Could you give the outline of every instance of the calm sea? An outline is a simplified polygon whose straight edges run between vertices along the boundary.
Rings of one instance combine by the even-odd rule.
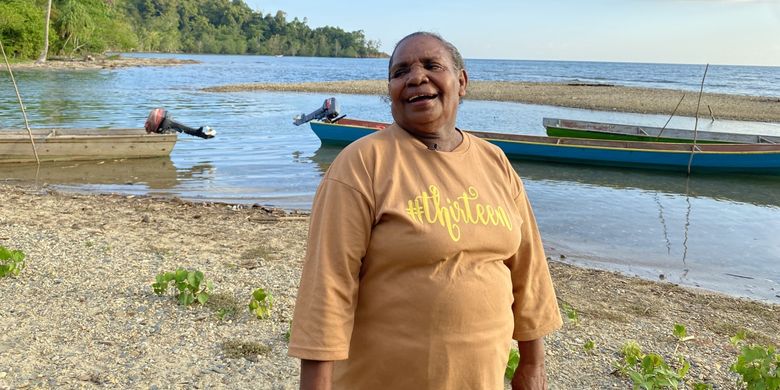
[[[327,94],[255,92],[217,93],[201,92],[203,87],[238,83],[378,79],[386,77],[387,60],[240,56],[175,56],[196,59],[200,64],[180,66],[61,72],[18,71],[16,76],[32,127],[141,127],[150,108],[164,107],[180,121],[194,126],[209,125],[218,130],[218,137],[209,141],[181,136],[170,158],[136,161],[110,161],[94,163],[47,164],[39,170],[29,165],[0,166],[0,177],[8,181],[35,180],[70,190],[177,196],[188,199],[263,204],[293,209],[308,209],[321,176],[339,149],[323,148],[308,126],[292,126],[293,116],[319,108]],[[608,269],[780,303],[780,191],[780,177],[722,176],[686,176],[678,174],[517,162],[515,168],[524,179],[547,247],[556,258],[563,254],[567,262]],[[704,65],[684,65],[540,61],[467,60],[471,80],[583,82],[698,91]],[[543,135],[542,116],[662,126],[668,118],[664,115],[641,115],[501,102],[465,101],[460,109],[459,126],[466,129]],[[710,92],[780,97],[780,67],[710,66],[704,90]],[[335,95],[348,117],[390,121],[389,105],[378,96]],[[0,128],[22,127],[23,121],[10,80],[4,72],[0,76]],[[780,136],[780,124],[700,120],[700,129],[753,132]],[[670,126],[693,128],[693,118],[674,118]]]

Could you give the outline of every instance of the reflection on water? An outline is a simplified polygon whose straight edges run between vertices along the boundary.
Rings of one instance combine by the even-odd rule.
[[[603,167],[572,166],[549,163],[513,162],[515,168],[523,178],[535,180],[547,180],[569,182],[590,186],[607,187],[617,189],[635,189],[651,192],[709,198],[765,206],[780,207],[780,177],[776,176],[717,174],[699,174],[691,176],[660,171],[642,170],[629,170],[617,168]]]
[[[780,301],[780,244],[774,234],[780,227],[780,179],[755,176],[686,176],[672,173],[568,166],[523,162],[514,162],[514,167],[523,178],[536,212],[545,242],[556,253],[564,254],[568,261],[601,268],[622,270],[634,274],[774,301]]]
[[[43,163],[39,166],[35,164],[0,164],[0,177],[7,181],[16,181],[40,184],[90,185],[122,184],[129,185],[143,184],[150,189],[167,189],[172,188],[178,183],[176,170],[169,156],[158,158],[66,162],[49,162]]]

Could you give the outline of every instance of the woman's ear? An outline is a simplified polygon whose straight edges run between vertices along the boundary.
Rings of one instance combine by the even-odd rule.
[[[459,96],[462,97],[466,95],[466,90],[468,82],[468,77],[467,73],[465,69],[461,69],[458,76],[460,88],[459,86]]]

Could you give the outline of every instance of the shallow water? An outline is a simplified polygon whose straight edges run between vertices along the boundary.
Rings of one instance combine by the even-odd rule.
[[[200,88],[231,83],[281,81],[311,81],[383,78],[385,60],[364,60],[236,56],[189,56],[204,63],[177,67],[65,72],[18,72],[17,76],[32,127],[140,127],[151,108],[162,106],[184,123],[196,126],[210,125],[219,131],[216,139],[203,140],[181,135],[171,156],[163,159],[47,164],[40,169],[30,165],[0,166],[0,178],[44,182],[68,190],[160,195],[200,200],[266,204],[292,209],[308,209],[319,179],[339,149],[323,148],[308,126],[292,126],[292,116],[317,109],[328,95],[274,92],[205,93]],[[514,164],[526,184],[545,242],[554,256],[565,255],[566,261],[672,281],[780,303],[780,241],[772,234],[780,229],[780,178],[740,176],[686,176],[678,174],[520,162]],[[500,79],[540,81],[595,81],[626,85],[697,89],[698,66],[520,61],[470,61],[472,79]],[[662,126],[668,116],[627,114],[501,102],[465,101],[460,109],[459,126],[466,129],[543,135],[542,116]],[[710,69],[720,92],[749,93],[764,91],[766,96],[780,96],[777,68],[725,67]],[[389,121],[389,105],[378,96],[336,95],[344,112],[355,118]],[[754,132],[780,136],[779,124],[700,120],[699,129]],[[0,127],[19,127],[23,124],[11,85],[0,86]],[[675,118],[669,127],[693,128],[693,118]]]

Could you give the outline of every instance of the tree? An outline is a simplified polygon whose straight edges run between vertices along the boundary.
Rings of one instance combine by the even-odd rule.
[[[36,62],[37,63],[45,63],[47,58],[49,45],[49,34],[51,14],[52,4],[52,0],[48,0],[47,12],[45,20],[44,41],[44,47],[42,51],[40,56]]]
[[[30,0],[11,0],[9,1],[0,1],[0,38],[3,42],[6,53],[11,60],[29,60],[34,59],[39,55],[41,47],[41,41],[43,33],[43,18],[39,8],[34,5]]]

